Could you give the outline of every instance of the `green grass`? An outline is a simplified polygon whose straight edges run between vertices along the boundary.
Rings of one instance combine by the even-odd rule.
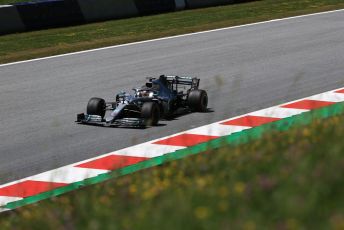
[[[341,0],[262,0],[248,3],[183,11],[151,16],[109,21],[89,24],[78,26],[22,33],[0,36],[0,63],[22,60],[76,51],[106,46],[131,42],[161,37],[218,28],[290,16],[344,8],[344,2]]]
[[[12,4],[16,3],[25,2],[30,2],[30,0],[0,0],[0,5]]]
[[[199,229],[344,229],[344,188],[343,184],[344,166],[344,144],[342,140],[344,132],[344,115],[339,115],[323,120],[316,119],[310,125],[293,128],[285,132],[274,131],[266,134],[258,140],[237,146],[230,146],[207,152],[119,178],[80,190],[33,205],[24,207],[0,217],[1,229],[29,229],[34,226],[39,229]]]

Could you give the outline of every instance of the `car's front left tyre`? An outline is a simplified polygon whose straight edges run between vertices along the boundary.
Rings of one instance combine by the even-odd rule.
[[[146,125],[152,126],[156,126],[157,125],[160,118],[160,110],[159,105],[155,102],[146,102],[142,105],[141,114],[142,118],[144,118],[146,123]]]

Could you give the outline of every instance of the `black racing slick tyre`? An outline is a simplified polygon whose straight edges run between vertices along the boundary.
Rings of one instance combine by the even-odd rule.
[[[200,112],[207,112],[208,98],[206,91],[202,90],[193,90],[189,92],[188,97],[188,105],[193,111]]]
[[[145,102],[142,107],[141,112],[142,117],[145,119],[146,123],[146,125],[153,126],[157,125],[160,118],[160,109],[158,104],[154,102]]]
[[[100,98],[97,98],[95,97],[90,99],[87,105],[87,114],[92,115],[97,115],[102,117],[102,119],[105,115],[106,109],[106,104],[104,99]]]

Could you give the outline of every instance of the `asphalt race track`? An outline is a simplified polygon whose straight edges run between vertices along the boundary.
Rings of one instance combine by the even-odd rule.
[[[344,86],[344,10],[331,13],[304,17],[200,34],[90,52],[5,66],[0,67],[0,183],[8,182],[102,154],[202,125],[316,94]],[[146,76],[157,76],[164,73],[168,74],[197,76],[201,78],[201,88],[206,89],[210,100],[209,106],[213,112],[188,114],[169,121],[161,121],[161,126],[139,130],[135,129],[108,128],[80,125],[74,123],[77,113],[84,112],[89,98],[95,96],[111,99],[121,90],[129,90],[133,87],[143,85]]]

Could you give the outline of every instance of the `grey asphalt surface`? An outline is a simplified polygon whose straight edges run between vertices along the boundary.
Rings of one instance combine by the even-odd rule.
[[[293,19],[170,39],[50,59],[0,67],[0,183],[4,183],[103,154],[112,151],[199,126],[337,88],[344,86],[344,11]],[[146,76],[157,76],[164,73],[169,74],[197,76],[201,78],[201,88],[207,89],[210,101],[209,106],[214,112],[189,114],[170,121],[161,121],[161,126],[141,130],[131,129],[107,128],[79,125],[74,123],[77,113],[84,112],[89,98],[95,96],[111,99],[121,90],[129,90],[133,87],[143,85]]]

